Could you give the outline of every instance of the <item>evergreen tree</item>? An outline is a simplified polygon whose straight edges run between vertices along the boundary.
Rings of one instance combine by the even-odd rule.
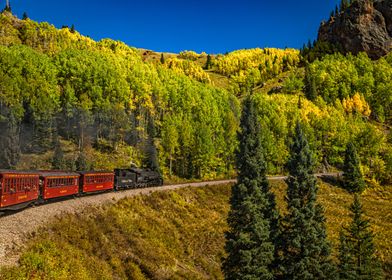
[[[372,280],[383,279],[380,263],[374,255],[375,251],[373,240],[373,234],[369,227],[369,221],[362,217],[363,213],[362,206],[358,194],[355,194],[353,204],[349,207],[352,214],[352,221],[348,227],[344,227],[340,235],[339,258],[339,269],[340,279],[353,280],[361,279],[362,280]]]
[[[359,158],[354,145],[351,141],[346,147],[344,164],[343,171],[344,186],[348,191],[353,192],[357,192],[359,193],[363,191],[366,185],[362,174],[360,169],[360,165]]]
[[[210,69],[212,65],[212,60],[210,54],[207,55],[207,59],[204,69],[206,70]]]
[[[340,11],[343,12],[348,8],[350,4],[349,1],[350,0],[341,0],[340,7]]]
[[[308,63],[305,68],[305,95],[309,100],[314,101],[317,97],[317,92],[315,80],[314,76],[311,74],[310,69]]]
[[[20,124],[17,120],[13,113],[6,109],[7,112],[4,114],[8,115],[5,120],[0,122],[0,129],[2,133],[0,135],[0,168],[11,169],[15,168],[19,160],[21,152],[20,147]]]
[[[161,64],[165,64],[165,60],[164,55],[162,52],[161,55],[160,60]]]
[[[27,20],[29,18],[26,12],[24,12],[23,15],[22,19],[25,20]]]
[[[71,26],[70,32],[72,33],[75,33],[75,27],[73,23]]]
[[[287,165],[289,173],[289,177],[285,180],[288,186],[286,199],[288,206],[288,213],[283,219],[283,224],[280,248],[280,270],[282,279],[331,279],[334,275],[334,268],[330,259],[330,246],[326,239],[325,219],[322,206],[316,202],[317,194],[317,182],[315,176],[313,175],[314,159],[306,138],[299,123],[296,124],[294,140],[291,146],[291,154]]]
[[[154,121],[152,116],[149,116],[148,118],[147,137],[144,148],[145,151],[144,166],[154,171],[160,172],[158,157],[157,150],[154,142],[156,131]]]
[[[312,47],[312,43],[310,39],[308,39],[307,47],[309,51],[310,50],[311,50],[313,46]]]
[[[88,165],[85,153],[83,149],[79,152],[76,162],[76,169],[79,171],[84,171],[89,169],[89,165]]]
[[[339,9],[337,4],[335,7],[335,16],[338,16],[339,14]]]
[[[9,0],[6,0],[6,5],[4,9],[2,10],[5,11],[12,13],[12,10],[11,5]]]
[[[278,233],[278,223],[279,215],[276,209],[275,197],[270,191],[268,182],[266,176],[266,164],[260,135],[261,131],[259,122],[257,116],[255,105],[250,96],[245,99],[243,106],[243,111],[241,119],[241,130],[238,134],[239,146],[236,156],[238,172],[238,183],[232,187],[231,208],[228,219],[229,230],[226,234],[226,242],[225,249],[228,255],[223,264],[223,270],[226,279],[274,279],[273,273],[275,250],[275,244]]]
[[[66,169],[66,163],[64,158],[64,154],[60,144],[60,142],[57,138],[54,144],[54,152],[52,160],[52,165],[53,169],[57,170],[61,170]]]

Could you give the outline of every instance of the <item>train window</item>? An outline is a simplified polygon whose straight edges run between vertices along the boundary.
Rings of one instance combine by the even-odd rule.
[[[3,180],[4,184],[4,189],[3,187],[4,193],[8,193],[9,191],[9,182],[8,178],[4,178]]]

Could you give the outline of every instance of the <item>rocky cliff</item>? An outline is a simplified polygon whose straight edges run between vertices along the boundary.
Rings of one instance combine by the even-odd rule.
[[[377,59],[385,55],[392,50],[392,0],[356,0],[345,10],[340,12],[336,15],[332,16],[328,21],[321,24],[318,35],[318,40],[328,42],[339,46],[343,51],[355,54],[361,52],[365,52],[373,59]]]

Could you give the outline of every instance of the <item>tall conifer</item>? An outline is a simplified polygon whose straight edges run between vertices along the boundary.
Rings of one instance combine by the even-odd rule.
[[[212,64],[212,59],[210,54],[208,54],[207,57],[206,63],[204,67],[205,70],[209,70],[211,68]]]
[[[316,202],[317,194],[317,182],[315,176],[313,175],[314,159],[306,138],[299,123],[296,124],[294,140],[291,146],[291,154],[287,165],[289,173],[289,178],[285,181],[288,185],[286,201],[288,205],[288,213],[283,219],[283,225],[281,241],[280,266],[281,275],[282,279],[299,279],[303,280],[312,279],[331,279],[334,275],[334,268],[330,259],[330,247],[326,239],[325,219],[322,206]]]
[[[160,60],[161,64],[165,64],[165,58],[163,53],[161,53],[161,55]]]
[[[57,137],[54,144],[54,152],[52,160],[52,168],[56,170],[61,170],[66,169],[66,162],[64,158],[64,153],[61,147],[60,140],[59,142],[58,135]]]
[[[243,111],[241,119],[241,130],[238,134],[239,144],[239,148],[236,155],[238,172],[238,183],[232,187],[231,208],[228,219],[229,230],[226,234],[226,243],[225,248],[228,255],[223,264],[224,275],[226,279],[274,279],[273,272],[275,249],[275,241],[278,234],[278,213],[276,209],[275,198],[270,191],[268,182],[266,176],[266,165],[264,157],[264,151],[261,142],[261,130],[256,111],[255,105],[249,95],[243,103]]]
[[[362,174],[360,168],[360,163],[358,155],[354,145],[351,141],[346,147],[344,164],[343,171],[344,186],[348,191],[353,192],[357,192],[359,193],[363,191],[366,185]]]
[[[315,80],[314,76],[311,73],[309,65],[307,64],[305,68],[305,95],[309,100],[314,101],[317,97],[317,92]]]
[[[350,208],[353,219],[349,226],[344,228],[340,236],[339,259],[339,269],[340,279],[354,280],[358,279],[365,280],[372,280],[383,279],[380,264],[374,255],[375,251],[373,240],[373,234],[369,227],[369,221],[363,218],[363,212],[361,203],[358,195],[355,194],[353,203]]]

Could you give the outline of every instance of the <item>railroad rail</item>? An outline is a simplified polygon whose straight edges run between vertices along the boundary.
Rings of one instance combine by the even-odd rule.
[[[167,185],[157,187],[153,187],[138,189],[133,189],[115,192],[111,192],[75,198],[28,208],[24,210],[16,212],[11,215],[7,215],[0,218],[0,266],[15,265],[19,258],[19,254],[25,243],[24,241],[33,233],[50,221],[61,215],[69,213],[77,213],[90,206],[95,206],[116,203],[118,200],[143,194],[147,195],[153,192],[160,191],[168,191],[188,187],[201,187],[236,183],[236,179],[210,181],[191,183]],[[317,177],[337,177],[341,173],[322,173],[314,175]],[[287,178],[286,176],[270,176],[268,180],[283,180]]]

